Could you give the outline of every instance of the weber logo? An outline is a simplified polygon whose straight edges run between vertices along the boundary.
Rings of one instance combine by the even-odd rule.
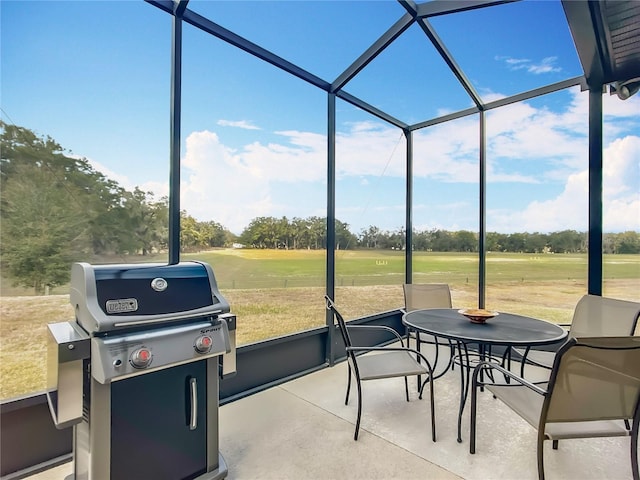
[[[129,299],[108,300],[106,303],[106,312],[109,314],[113,314],[129,312],[134,312],[138,310],[138,304],[137,299],[133,298],[127,298]]]

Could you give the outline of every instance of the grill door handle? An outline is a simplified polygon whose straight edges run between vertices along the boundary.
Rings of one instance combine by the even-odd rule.
[[[195,430],[197,427],[197,411],[198,407],[197,402],[197,383],[196,378],[190,378],[190,390],[191,410],[190,421],[189,426],[190,430]]]

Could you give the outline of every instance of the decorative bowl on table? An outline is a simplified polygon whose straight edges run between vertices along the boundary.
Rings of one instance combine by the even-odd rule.
[[[483,324],[488,320],[500,314],[495,311],[491,311],[483,309],[462,309],[457,311],[466,317],[473,323],[478,323]]]

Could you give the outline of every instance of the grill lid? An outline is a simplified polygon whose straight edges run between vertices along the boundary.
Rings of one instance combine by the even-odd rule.
[[[72,267],[71,277],[70,300],[75,309],[77,322],[87,331],[91,333],[130,328],[146,325],[150,326],[206,316],[214,316],[229,312],[229,305],[218,290],[213,270],[208,264],[201,262],[181,262],[173,265],[152,264],[91,265],[87,263],[75,263]]]

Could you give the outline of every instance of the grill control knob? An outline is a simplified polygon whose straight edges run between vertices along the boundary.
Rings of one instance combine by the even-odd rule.
[[[152,361],[153,357],[150,350],[145,347],[141,347],[133,352],[130,357],[130,361],[133,367],[138,368],[145,368],[150,365],[151,361]]]
[[[194,347],[197,352],[203,354],[209,352],[212,346],[213,342],[211,337],[207,335],[203,335],[198,337],[195,341]]]

